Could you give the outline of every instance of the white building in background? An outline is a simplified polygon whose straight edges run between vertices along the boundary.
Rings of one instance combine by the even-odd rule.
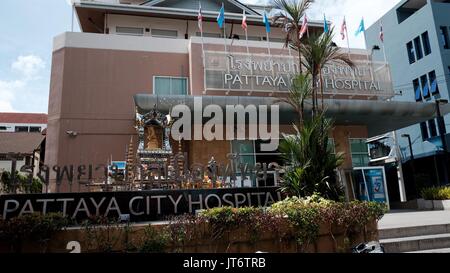
[[[43,131],[43,130],[47,128],[47,114],[22,113],[0,113],[0,132],[22,132],[39,133]]]

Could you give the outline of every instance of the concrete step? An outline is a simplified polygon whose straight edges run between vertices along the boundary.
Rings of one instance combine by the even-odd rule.
[[[436,253],[450,253],[450,248],[446,248],[442,249],[436,249],[428,250],[418,251],[408,252],[406,253],[416,254],[425,253],[423,254]]]
[[[380,240],[386,239],[401,238],[407,237],[420,236],[440,234],[450,233],[450,224],[440,224],[438,225],[430,225],[422,226],[406,227],[383,229],[379,229],[379,236]]]
[[[384,239],[380,240],[380,242],[383,246],[387,254],[388,253],[400,253],[429,250],[450,248],[450,233],[445,233],[443,234],[437,234],[421,236],[415,236],[398,238]]]

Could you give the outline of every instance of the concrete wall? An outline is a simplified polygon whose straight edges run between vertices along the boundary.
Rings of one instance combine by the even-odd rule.
[[[170,54],[152,52],[104,50],[80,48],[64,48],[54,52],[52,64],[52,75],[49,102],[46,164],[53,165],[105,164],[111,160],[124,160],[126,148],[135,132],[134,128],[135,108],[133,96],[138,93],[153,93],[153,75],[176,76],[188,77],[189,73],[188,55],[176,53]],[[78,137],[71,137],[66,134],[67,130],[78,132]]]
[[[448,80],[450,78],[447,66],[450,61],[450,50],[444,50],[440,42],[439,29],[440,25],[450,26],[450,19],[447,14],[450,14],[450,4],[446,3],[438,3],[428,0],[428,4],[400,24],[398,22],[396,9],[406,1],[403,1],[391,10],[366,30],[367,38],[367,48],[371,49],[373,45],[378,45],[382,48],[383,43],[379,40],[380,26],[381,21],[383,25],[384,35],[384,44],[387,60],[392,69],[392,74],[394,85],[394,89],[398,92],[402,91],[402,95],[395,96],[394,100],[403,101],[415,101],[415,92],[413,86],[413,80],[423,75],[435,70],[437,76],[440,93],[440,98],[449,99],[450,84]],[[412,41],[426,31],[428,31],[429,38],[431,46],[431,54],[412,64],[409,63],[406,45],[409,41]],[[415,125],[398,131],[398,135],[405,134],[411,134],[415,156],[427,155],[436,151],[436,146],[428,142],[422,141],[421,129],[419,125]],[[403,156],[408,157],[410,156],[407,140],[404,138],[399,138],[400,145],[402,150]],[[374,51],[373,57],[377,60],[384,60],[383,50],[378,51]],[[450,117],[446,116],[447,131],[450,132]],[[443,81],[445,74],[447,82]],[[434,97],[429,100],[434,102]]]

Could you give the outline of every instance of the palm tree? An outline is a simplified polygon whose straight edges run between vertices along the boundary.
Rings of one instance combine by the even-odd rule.
[[[313,114],[316,114],[318,106],[318,94],[317,90],[318,86],[320,89],[322,105],[322,111],[324,111],[324,98],[323,93],[324,91],[322,70],[327,65],[335,62],[347,65],[353,68],[355,66],[349,57],[347,53],[342,53],[340,49],[332,42],[334,30],[333,27],[328,33],[316,34],[312,34],[301,47],[300,49],[303,56],[303,64],[312,76],[312,80],[314,88],[312,96],[313,102]]]
[[[284,102],[290,105],[297,112],[299,121],[299,128],[303,128],[304,120],[304,111],[305,101],[310,98],[313,91],[312,83],[311,78],[309,74],[307,75],[299,74],[294,78],[290,87],[288,96],[284,98],[281,98],[277,101]]]
[[[283,28],[286,33],[285,43],[285,47],[293,46],[298,52],[299,58],[299,67],[300,75],[302,72],[301,51],[302,43],[299,35],[302,25],[302,19],[305,13],[309,8],[313,0],[272,0],[272,6],[279,11],[272,19],[273,20],[273,24]]]
[[[330,144],[329,138],[329,134],[333,129],[333,122],[325,117],[325,113],[321,112],[310,120],[305,121],[303,128],[299,129],[294,125],[295,135],[283,135],[283,139],[280,144],[279,148],[285,162],[289,168],[284,179],[283,188],[286,192],[297,195],[305,196],[309,196],[315,193],[319,193],[323,197],[338,201],[342,193],[341,188],[336,178],[335,170],[339,168],[343,162],[345,156],[341,153],[335,153],[333,148]]]

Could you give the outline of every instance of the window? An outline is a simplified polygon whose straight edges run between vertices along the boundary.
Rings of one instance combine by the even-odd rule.
[[[270,38],[269,36],[269,40],[270,42],[279,43],[285,43],[286,39],[280,38]],[[262,37],[263,42],[264,41],[267,41],[267,37]]]
[[[5,126],[0,126],[0,131],[6,131],[7,129],[7,127]]]
[[[144,34],[144,30],[143,28],[131,27],[118,27],[120,26],[116,27],[116,33],[122,35],[143,36]]]
[[[420,122],[420,127],[422,136],[422,140],[425,141],[428,139],[429,139],[428,128],[427,129],[427,124],[426,122],[422,122],[421,124]]]
[[[235,140],[233,141],[232,142],[232,153],[237,154],[239,154],[239,163],[246,164],[247,164],[252,167],[254,167],[256,162],[255,161],[255,151],[254,142],[250,140]]]
[[[413,82],[413,86],[415,94],[415,98],[416,102],[422,101],[422,97],[421,90],[419,83],[419,79],[415,79]]]
[[[421,45],[420,37],[416,37],[414,40],[415,49],[417,60],[419,60],[423,58],[422,43]]]
[[[407,50],[409,59],[409,63],[412,64],[416,61],[415,58],[414,48],[412,42],[409,42],[407,45]]]
[[[167,77],[156,76],[154,79],[154,94],[159,95],[187,95],[188,83],[188,82],[187,78]]]
[[[421,81],[422,93],[424,98],[430,98],[430,91],[428,82],[427,75],[422,75],[420,79]]]
[[[445,49],[450,49],[449,40],[448,28],[445,26],[441,26],[440,28],[441,40],[442,44],[444,48]]]
[[[157,37],[173,38],[177,38],[178,36],[178,32],[176,30],[172,30],[156,29],[152,29],[151,32],[152,36]]]
[[[435,137],[439,134],[437,134],[436,123],[434,119],[428,121],[428,126],[430,131],[430,135],[431,137]]]
[[[41,132],[41,127],[30,127],[29,132]]]
[[[263,39],[261,37],[253,36],[248,36],[248,40],[251,41],[260,41]]]
[[[15,128],[15,132],[28,132],[29,128],[26,126],[16,126]]]
[[[336,154],[336,147],[335,142],[333,138],[329,138],[328,141],[328,146],[329,148],[332,152],[332,154]]]
[[[438,85],[435,71],[433,71],[429,73],[429,79],[431,87],[431,94],[434,95],[439,94],[439,87]]]
[[[366,143],[366,139],[350,139],[350,144],[352,161],[353,167],[365,167],[369,165],[369,159],[368,148]]]
[[[271,141],[256,140],[255,143],[256,163],[264,163],[269,164],[274,162],[280,164],[278,165],[283,165],[284,161],[282,157],[280,152],[278,150],[274,151],[263,151],[261,146],[263,145],[261,144],[269,144],[270,142]]]
[[[424,51],[425,56],[429,56],[427,55],[431,54],[431,46],[430,44],[428,32],[426,32],[421,35],[422,36],[422,40]]]
[[[30,156],[26,156],[25,159],[25,165],[30,166],[32,165],[32,158]]]
[[[223,38],[223,35],[220,33],[205,33],[204,31],[203,36],[205,38]],[[201,37],[201,32],[198,32],[197,31],[196,36]]]
[[[439,135],[446,135],[447,133],[445,122],[445,121],[444,117],[440,117],[438,118],[437,118],[439,133]]]

